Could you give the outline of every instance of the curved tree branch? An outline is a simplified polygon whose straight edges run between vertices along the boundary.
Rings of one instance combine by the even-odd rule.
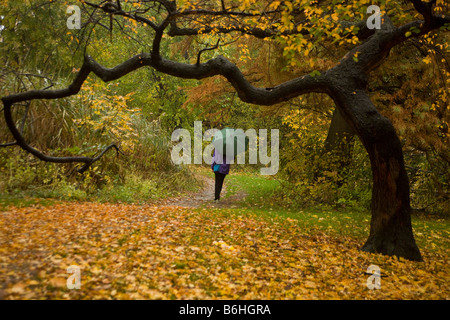
[[[17,145],[17,142],[12,142],[8,143],[0,144],[0,147],[8,147]]]
[[[107,151],[114,147],[118,151],[118,147],[114,145],[108,146],[100,156],[94,158],[81,156],[73,157],[55,157],[46,155],[29,145],[25,140],[21,133],[17,128],[14,122],[11,111],[13,104],[24,101],[28,101],[36,99],[57,99],[77,94],[91,71],[105,81],[112,81],[138,68],[142,65],[140,62],[142,58],[139,56],[134,57],[122,64],[114,68],[110,69],[104,68],[87,56],[84,61],[83,65],[70,86],[64,89],[54,90],[33,90],[8,96],[3,98],[5,120],[10,131],[16,141],[14,144],[16,144],[26,151],[32,154],[43,161],[59,163],[67,163],[78,162],[86,164],[78,171],[81,173],[85,171]]]
[[[203,52],[217,49],[219,47],[220,39],[219,39],[216,44],[215,46],[211,47],[205,48],[199,51],[197,56],[197,60],[196,64],[199,65],[200,63],[201,55]]]
[[[29,100],[26,104],[25,109],[25,111],[21,121],[20,128],[19,130],[20,134],[23,134],[24,129],[26,121],[30,107],[31,103]],[[8,143],[2,144],[0,144],[0,147],[8,147],[16,145],[18,145],[17,141]],[[42,89],[45,90],[47,89]]]
[[[106,152],[113,148],[116,150],[117,155],[122,154],[124,154],[116,144],[112,144],[107,147],[97,156],[93,158],[92,158],[91,162],[83,164],[85,165],[76,171],[80,172],[78,173],[82,173],[84,172],[94,163],[103,157]]]

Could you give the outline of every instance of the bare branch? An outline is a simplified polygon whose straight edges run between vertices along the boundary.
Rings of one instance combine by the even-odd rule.
[[[84,3],[96,9],[100,9],[109,14],[114,15],[118,15],[129,18],[138,22],[140,22],[149,25],[152,29],[156,30],[158,27],[155,23],[148,19],[139,15],[136,13],[128,13],[122,10],[120,4],[120,2],[118,5],[109,2],[103,5],[101,4],[99,5],[91,3],[87,1],[84,2]]]
[[[0,144],[0,147],[8,147],[17,145],[17,142],[9,142],[11,143]]]
[[[206,48],[199,51],[197,58],[197,60],[196,64],[199,65],[200,63],[201,54],[206,51],[213,50],[217,49],[219,46],[220,39],[219,39],[214,47]]]
[[[85,163],[82,167],[77,170],[77,172],[82,173],[83,173],[87,170],[88,170],[91,165],[103,157],[106,152],[113,148],[117,150],[116,151],[117,155],[122,154],[124,154],[123,153],[116,144],[112,144],[107,147],[96,157],[92,158],[91,162]]]
[[[20,127],[20,134],[23,134],[24,128],[30,107],[31,104],[30,101],[28,101],[25,106],[26,107],[25,110],[24,115],[23,115]],[[17,141],[8,143],[2,144],[0,144],[0,147],[8,147],[18,145]],[[44,88],[43,90],[45,90]]]

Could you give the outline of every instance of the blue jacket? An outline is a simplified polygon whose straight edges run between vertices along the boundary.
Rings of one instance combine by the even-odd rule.
[[[220,159],[221,156],[222,158],[222,162],[220,165],[220,167],[219,172],[223,174],[228,174],[230,169],[230,164],[225,163],[227,162],[227,161],[226,157],[219,154],[214,151],[211,167],[213,171],[214,170],[214,166]]]

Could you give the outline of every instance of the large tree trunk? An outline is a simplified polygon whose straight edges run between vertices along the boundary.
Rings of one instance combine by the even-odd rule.
[[[361,86],[354,91],[343,89],[358,87],[354,83],[349,86],[335,86],[332,93],[334,99],[342,114],[354,128],[369,154],[373,176],[373,184],[371,208],[372,216],[369,237],[362,248],[363,251],[393,255],[416,261],[422,261],[422,257],[414,239],[411,222],[410,191],[409,182],[404,162],[401,143],[391,122],[379,113],[364,90]]]
[[[376,133],[361,139],[369,141],[367,147],[372,167],[373,181],[372,200],[371,205],[372,217],[369,238],[361,249],[368,252],[378,252],[389,255],[395,255],[413,260],[422,261],[422,257],[414,239],[411,222],[410,189],[400,141],[390,121],[381,117],[376,125],[379,129]]]

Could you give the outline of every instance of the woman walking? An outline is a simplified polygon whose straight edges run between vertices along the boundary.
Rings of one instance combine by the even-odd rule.
[[[230,164],[227,163],[227,161],[226,157],[215,151],[214,152],[211,167],[215,175],[215,202],[218,202],[220,199],[220,195],[223,185],[224,180],[230,169]]]

